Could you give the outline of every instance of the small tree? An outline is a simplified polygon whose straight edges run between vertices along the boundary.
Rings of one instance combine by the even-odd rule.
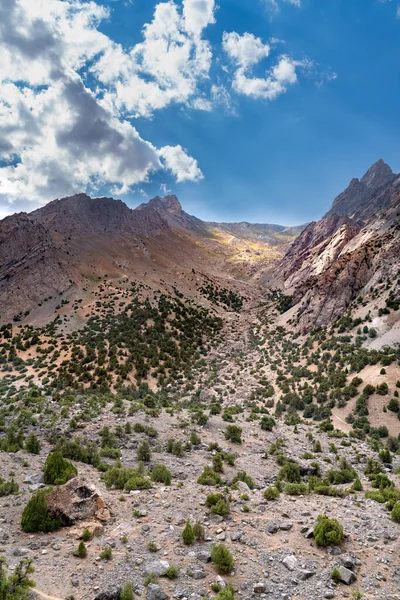
[[[123,585],[120,596],[120,600],[133,600],[134,596],[134,594],[131,582],[127,582]]]
[[[159,482],[164,484],[165,485],[170,485],[171,483],[171,473],[169,469],[164,465],[163,464],[159,464],[154,466],[151,475],[151,479],[155,482]]]
[[[51,485],[60,485],[77,475],[77,470],[71,462],[63,458],[61,452],[55,451],[57,452],[50,453],[47,458],[44,467],[44,483]]]
[[[77,550],[74,553],[74,555],[80,558],[86,558],[87,554],[87,549],[83,540],[79,543]]]
[[[27,437],[25,441],[25,448],[29,453],[37,455],[40,454],[41,446],[39,440],[36,435],[32,432]]]
[[[182,538],[185,545],[190,545],[194,542],[195,536],[193,529],[193,528],[188,520],[187,522],[184,529],[182,533]]]
[[[228,425],[225,431],[225,438],[235,443],[241,444],[242,442],[241,436],[242,432],[242,428],[238,426],[234,425]]]
[[[394,506],[392,511],[391,512],[391,518],[394,522],[399,523],[400,523],[400,502],[397,502]]]
[[[149,444],[145,439],[144,441],[139,444],[137,451],[137,456],[139,461],[148,462],[150,461],[151,457],[151,452]]]
[[[24,531],[28,533],[39,532],[37,531],[48,532],[53,531],[61,526],[61,521],[58,519],[54,519],[49,515],[47,502],[46,501],[47,490],[40,490],[33,496],[31,498],[24,509],[21,520],[21,526]]]
[[[211,552],[211,559],[218,572],[225,574],[229,573],[233,570],[234,564],[233,558],[231,553],[227,547],[223,543],[218,545],[214,545]]]
[[[27,600],[30,595],[30,589],[35,586],[35,583],[29,576],[35,571],[31,564],[31,560],[26,559],[20,562],[15,568],[13,573],[9,575],[7,573],[7,566],[4,557],[0,557],[0,600]]]
[[[318,546],[326,547],[332,544],[339,545],[343,541],[344,535],[343,527],[336,518],[329,518],[325,515],[318,515],[317,522],[314,528],[314,537]]]

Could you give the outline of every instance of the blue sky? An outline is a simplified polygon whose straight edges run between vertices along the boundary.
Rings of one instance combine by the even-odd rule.
[[[3,103],[10,108],[8,119],[12,122],[13,100],[24,91],[23,101],[46,133],[45,143],[18,130],[19,146],[0,153],[0,205],[5,213],[27,208],[78,190],[117,196],[134,206],[167,190],[177,194],[187,211],[203,219],[230,221],[243,220],[295,224],[319,218],[353,177],[361,177],[368,167],[381,157],[399,173],[400,23],[397,0],[275,0],[220,0],[217,7],[213,0],[185,0],[175,0],[177,18],[186,20],[168,42],[184,47],[187,39],[190,61],[178,60],[176,70],[169,72],[169,56],[164,63],[151,51],[164,35],[154,21],[154,10],[164,3],[151,0],[100,0],[90,3],[68,0],[70,12],[61,16],[60,0],[51,0],[54,17],[31,13],[26,0],[13,0],[31,21],[39,18],[50,41],[42,33],[37,39],[38,55],[36,68],[22,57],[15,74],[4,72],[2,81],[14,83]],[[56,44],[63,59],[55,77],[56,68],[44,73]],[[49,101],[63,108],[61,119],[50,121]],[[3,47],[15,53],[15,42],[3,38]],[[165,24],[171,32],[176,19],[171,11]],[[39,182],[29,169],[33,163],[35,172],[44,172]],[[137,72],[145,91],[138,95]],[[146,37],[143,32],[144,24],[153,24]],[[85,25],[76,17],[86,15]],[[0,111],[0,152],[2,126]],[[186,74],[180,79],[179,68]]]

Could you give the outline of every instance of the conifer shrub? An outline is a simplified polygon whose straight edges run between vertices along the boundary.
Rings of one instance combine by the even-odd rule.
[[[25,441],[25,448],[27,452],[37,455],[40,454],[41,446],[39,440],[36,435],[32,432],[27,437]]]
[[[332,544],[334,545],[338,545],[344,540],[344,532],[343,527],[336,518],[330,518],[325,515],[318,515],[317,522],[314,528],[314,537],[318,546],[326,547]]]
[[[214,471],[210,466],[205,466],[202,474],[197,478],[197,483],[201,485],[212,486],[217,486],[222,484],[222,480],[219,474]]]
[[[87,549],[85,544],[83,540],[79,543],[77,550],[74,553],[74,555],[80,558],[86,558],[87,556]]]
[[[49,454],[44,465],[44,483],[51,485],[61,485],[77,475],[77,470],[71,462],[63,458],[62,453],[57,451]]]
[[[165,485],[171,485],[171,473],[169,469],[165,465],[161,464],[158,464],[153,467],[151,474],[151,479],[155,482],[163,483]]]
[[[222,543],[218,545],[214,545],[211,551],[211,560],[214,565],[219,573],[224,574],[230,573],[234,567],[234,563],[232,555],[229,549]]]
[[[187,522],[184,529],[182,533],[182,537],[183,543],[186,545],[192,545],[195,539],[195,535],[192,526],[189,521],[187,521]]]
[[[226,439],[235,443],[241,444],[242,442],[241,436],[242,434],[242,428],[238,426],[234,425],[228,425],[225,431],[225,437]]]
[[[400,502],[397,502],[394,506],[391,512],[391,516],[390,514],[392,520],[397,523],[400,523]]]
[[[120,600],[133,600],[134,598],[134,594],[131,582],[125,582],[121,590],[120,596]]]
[[[267,487],[264,491],[263,495],[266,500],[271,501],[276,500],[279,496],[280,495],[279,490],[275,487]]]
[[[55,519],[51,517],[46,500],[46,496],[49,490],[39,490],[36,494],[31,497],[24,509],[21,520],[21,527],[26,533],[43,532],[51,532],[61,527],[61,522],[59,518]]]

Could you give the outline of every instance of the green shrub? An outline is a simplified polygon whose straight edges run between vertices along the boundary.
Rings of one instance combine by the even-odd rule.
[[[80,558],[86,558],[87,556],[87,549],[84,542],[83,543],[83,539],[79,544],[77,549],[74,553],[74,555]]]
[[[92,534],[88,528],[86,528],[83,533],[81,537],[82,541],[86,542],[91,540],[92,536]]]
[[[159,549],[155,541],[150,541],[147,546],[149,552],[155,553],[159,551]]]
[[[149,444],[146,440],[143,440],[139,445],[137,451],[137,456],[139,461],[148,462],[151,460],[151,452]]]
[[[279,496],[280,495],[279,490],[275,487],[269,487],[265,489],[263,495],[266,500],[271,501],[276,500]]]
[[[326,547],[332,544],[339,545],[343,541],[344,535],[343,527],[336,518],[329,518],[325,515],[318,515],[317,522],[314,528],[314,537],[318,546]]]
[[[197,520],[193,527],[193,532],[196,540],[204,540],[205,536],[205,532],[204,527],[200,524]]]
[[[222,484],[222,480],[219,474],[214,472],[210,466],[205,466],[202,474],[197,478],[197,483],[201,485],[212,486],[217,486]]]
[[[133,600],[134,598],[134,594],[131,582],[125,582],[121,590],[120,599],[121,600]]]
[[[340,571],[335,567],[332,572],[331,575],[331,577],[334,582],[334,583],[339,584],[341,578]]]
[[[25,448],[27,452],[37,455],[40,454],[41,446],[39,440],[36,435],[32,432],[27,437],[25,441]]]
[[[46,500],[46,496],[49,490],[40,490],[34,495],[30,499],[24,509],[21,520],[21,527],[26,533],[43,532],[49,532],[58,529],[61,525],[60,519],[54,519],[49,515],[48,506]]]
[[[33,562],[29,559],[25,559],[16,565],[11,574],[7,574],[7,566],[4,557],[0,557],[0,600],[26,600],[31,597],[29,589],[35,586],[35,583],[29,576],[35,571],[31,564]]]
[[[223,544],[214,545],[211,551],[211,558],[212,562],[216,568],[220,573],[225,574],[230,573],[234,567],[234,563],[232,555],[228,548]]]
[[[189,521],[187,521],[187,522],[184,529],[182,533],[182,539],[185,545],[192,545],[195,539],[195,535],[192,526]]]
[[[212,461],[213,468],[214,472],[218,473],[222,473],[224,472],[223,465],[223,455],[220,453],[218,453],[213,456]]]
[[[226,439],[235,443],[241,444],[242,442],[241,436],[242,434],[242,428],[238,426],[234,425],[228,425],[225,431],[225,437]]]
[[[285,484],[284,489],[284,493],[290,495],[303,495],[307,494],[308,489],[306,484],[302,483],[289,483],[289,482]]]
[[[301,475],[299,466],[295,463],[291,462],[286,462],[281,468],[278,475],[278,479],[286,481],[290,483],[301,483]]]
[[[276,424],[275,420],[271,417],[266,415],[261,418],[260,423],[261,429],[265,431],[272,431],[273,428]]]
[[[177,579],[179,575],[180,570],[178,566],[170,565],[167,569],[165,573],[165,576],[170,579]]]
[[[168,468],[164,465],[162,464],[158,464],[153,467],[151,474],[151,479],[155,482],[159,482],[164,484],[165,485],[170,485],[171,483],[171,473]]]
[[[246,483],[247,485],[250,489],[254,489],[255,487],[255,481],[245,472],[247,471],[239,471],[236,475],[233,480],[233,485],[239,481]]]
[[[58,451],[49,454],[44,465],[44,483],[51,485],[60,485],[65,483],[70,479],[77,475],[77,470],[71,462],[63,458],[62,453]]]
[[[216,600],[235,600],[235,595],[233,586],[231,584],[227,584],[225,588],[220,589],[215,599]]]
[[[100,558],[103,560],[110,560],[112,557],[112,548],[108,545],[106,545],[100,554]]]
[[[400,502],[397,502],[394,506],[391,512],[391,516],[390,514],[392,520],[397,523],[400,523]]]
[[[0,475],[0,497],[3,497],[11,495],[17,494],[19,490],[19,486],[18,485],[15,481],[16,480],[12,479],[9,481],[4,481],[4,480]]]

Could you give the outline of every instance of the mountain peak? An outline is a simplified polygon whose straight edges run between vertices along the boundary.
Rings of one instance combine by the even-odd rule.
[[[389,182],[393,177],[393,172],[390,166],[383,161],[383,159],[380,159],[372,165],[367,171],[360,181],[370,188],[377,188]]]
[[[176,214],[182,214],[182,206],[179,201],[176,195],[167,195],[164,197],[157,196],[153,198],[146,203],[141,204],[137,209],[151,208],[155,209],[159,211],[165,211],[169,213]]]

